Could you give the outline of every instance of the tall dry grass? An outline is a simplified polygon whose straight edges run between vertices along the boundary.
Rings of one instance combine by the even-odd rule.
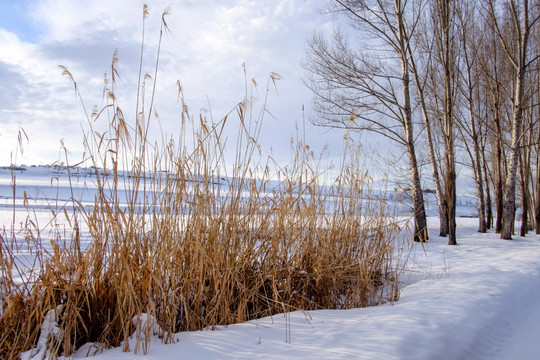
[[[180,113],[179,135],[159,143],[151,142],[148,134],[156,115],[153,111],[159,54],[154,75],[142,77],[140,72],[135,119],[128,119],[116,97],[117,58],[114,54],[106,90],[107,102],[103,108],[88,115],[85,162],[93,165],[97,193],[93,206],[86,206],[73,197],[70,205],[54,215],[72,226],[70,239],[60,232],[48,236],[39,232],[39,223],[27,222],[17,232],[4,230],[0,243],[1,279],[0,358],[15,359],[23,352],[29,357],[38,353],[48,356],[69,355],[86,343],[97,343],[96,349],[121,345],[125,351],[146,352],[150,333],[155,333],[167,343],[175,340],[174,333],[240,322],[297,309],[351,308],[378,304],[398,297],[397,276],[400,266],[394,259],[398,226],[389,209],[370,187],[370,180],[354,150],[344,159],[338,177],[329,183],[321,159],[316,159],[302,139],[293,142],[291,164],[279,166],[261,154],[258,140],[266,112],[266,100],[258,113],[249,95],[221,120],[214,123],[202,117],[194,118],[189,112],[179,85]],[[234,164],[226,164],[223,128],[238,125]],[[36,261],[23,269],[17,259],[16,243],[24,243],[32,248]],[[99,133],[93,128],[100,121],[108,124],[107,132]],[[80,246],[83,232],[91,238],[89,247]],[[43,329],[45,319],[55,324],[50,334]],[[62,67],[63,72],[72,82],[78,95],[77,84],[69,71]],[[267,84],[270,89],[280,77],[272,73]],[[128,340],[132,335],[138,338],[133,348]],[[168,28],[163,15],[162,32]],[[151,94],[143,93],[152,86]]]

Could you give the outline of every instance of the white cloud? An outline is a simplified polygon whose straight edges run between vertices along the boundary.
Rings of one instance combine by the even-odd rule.
[[[332,21],[331,17],[321,15],[319,9],[326,7],[327,0],[245,0],[231,1],[209,0],[176,1],[171,8],[171,13],[166,19],[172,33],[164,36],[158,78],[158,108],[164,131],[174,131],[177,126],[176,80],[181,80],[186,90],[188,103],[196,115],[199,109],[208,107],[206,95],[210,100],[215,117],[221,117],[241,99],[245,91],[241,64],[245,62],[249,77],[254,77],[259,84],[259,97],[263,96],[268,74],[274,70],[285,78],[278,85],[279,95],[272,95],[269,107],[278,120],[270,120],[264,130],[261,141],[266,149],[273,148],[276,153],[287,149],[290,137],[295,131],[294,124],[302,118],[301,105],[309,105],[310,95],[299,80],[303,71],[300,66],[305,40],[314,29],[327,27]],[[72,86],[56,66],[62,64],[68,67],[76,78],[87,105],[100,104],[104,70],[108,72],[113,50],[118,49],[120,58],[119,67],[123,83],[118,86],[125,109],[133,109],[142,31],[142,1],[122,1],[100,0],[83,1],[61,0],[36,0],[29,3],[28,10],[36,28],[42,29],[38,43],[23,42],[14,34],[0,28],[0,73],[9,77],[11,84],[0,83],[0,94],[7,94],[0,102],[0,115],[4,120],[0,126],[0,138],[13,138],[19,123],[29,133],[31,144],[26,156],[43,163],[55,160],[45,158],[58,151],[60,138],[65,138],[76,154],[80,147],[80,123],[85,121],[81,108],[74,96]],[[150,15],[146,21],[146,44],[144,71],[153,73],[161,14],[171,0],[149,0]],[[312,128],[308,133],[314,143],[320,146],[332,137],[341,139],[341,134],[328,135]],[[1,154],[8,154],[15,146],[11,142],[0,141]],[[0,163],[10,161],[3,156]]]
[[[31,18],[44,28],[43,40],[47,42],[51,41],[58,42],[70,42],[76,40],[86,40],[97,34],[115,29],[122,29],[122,36],[136,40],[132,37],[139,29],[140,23],[136,19],[142,19],[142,2],[136,1],[121,1],[99,0],[83,1],[61,0],[39,0],[29,9]]]

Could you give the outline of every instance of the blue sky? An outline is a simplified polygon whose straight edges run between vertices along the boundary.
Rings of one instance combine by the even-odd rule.
[[[278,91],[270,91],[268,107],[274,118],[268,117],[261,132],[260,143],[264,154],[271,155],[281,164],[290,160],[290,141],[297,131],[296,124],[302,124],[304,113],[310,115],[311,94],[302,82],[304,72],[300,64],[304,56],[305,40],[315,31],[332,32],[335,26],[334,17],[326,12],[329,0],[178,0],[147,0],[150,11],[146,24],[146,50],[143,72],[152,72],[162,10],[171,5],[170,14],[167,21],[172,32],[163,39],[158,87],[157,104],[161,127],[166,134],[173,134],[178,128],[178,109],[176,81],[182,81],[187,103],[195,117],[211,109],[213,119],[219,119],[241,101],[245,92],[242,64],[246,65],[248,79],[254,78],[259,85],[256,98],[263,98],[268,77],[271,72],[279,73],[283,79],[278,82]],[[141,22],[143,1],[137,0],[24,0],[20,1],[2,1],[0,7],[0,103],[0,165],[16,162],[20,164],[48,164],[63,159],[61,140],[66,145],[74,163],[82,158],[82,127],[86,122],[83,111],[74,95],[73,87],[57,67],[63,64],[74,74],[87,108],[102,106],[103,74],[109,70],[113,52],[118,49],[121,84],[117,87],[121,103],[127,115],[134,107],[142,26]],[[307,143],[317,156],[327,144],[333,161],[340,162],[344,132],[313,127],[305,120]],[[22,127],[30,139],[21,156],[17,150],[17,134]],[[233,146],[238,127],[232,124],[230,133],[225,134]]]
[[[0,4],[0,26],[4,29],[14,33],[23,41],[36,42],[39,40],[40,31],[28,14],[27,9],[32,7],[32,1],[22,0],[3,0]]]

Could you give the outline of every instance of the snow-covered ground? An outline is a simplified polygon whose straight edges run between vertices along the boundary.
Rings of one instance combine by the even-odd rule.
[[[459,219],[459,247],[446,246],[446,239],[434,236],[424,249],[418,244],[409,258],[410,284],[404,288],[400,300],[394,303],[375,307],[349,310],[327,310],[304,312],[299,311],[229,326],[220,326],[213,330],[179,333],[174,344],[165,345],[156,337],[151,340],[148,355],[124,353],[119,349],[108,350],[95,356],[95,360],[133,359],[390,359],[540,359],[540,236],[533,235],[508,241],[501,240],[493,233],[483,234],[475,233],[477,219]],[[435,233],[436,219],[431,218],[431,224]]]
[[[480,234],[476,232],[477,218],[458,218],[458,246],[452,247],[446,245],[447,239],[437,237],[437,218],[431,217],[430,222],[432,239],[423,247],[417,243],[408,257],[407,272],[403,276],[408,285],[404,287],[399,301],[375,307],[349,310],[326,310],[288,313],[236,325],[222,326],[203,331],[178,333],[174,344],[164,345],[156,335],[151,340],[147,355],[143,355],[141,349],[135,354],[135,341],[130,344],[131,352],[123,353],[120,348],[106,350],[92,358],[97,360],[130,359],[398,359],[540,359],[540,236],[533,235],[508,241],[501,240],[495,233]],[[74,357],[84,357],[93,348],[85,346]],[[7,211],[10,193],[1,193],[6,203],[2,205]],[[464,213],[476,211],[466,206],[459,210]],[[2,183],[6,191],[9,181]]]

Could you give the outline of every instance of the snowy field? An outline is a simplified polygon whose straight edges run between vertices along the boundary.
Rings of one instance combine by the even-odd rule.
[[[349,310],[328,310],[304,312],[299,311],[226,327],[220,326],[213,330],[179,333],[175,344],[165,345],[156,336],[151,340],[148,355],[124,353],[119,349],[108,350],[92,358],[98,360],[131,359],[379,359],[540,359],[540,249],[540,236],[533,235],[508,241],[501,240],[494,233],[482,234],[476,233],[476,219],[459,219],[459,247],[446,246],[446,239],[434,236],[424,249],[418,244],[409,258],[410,284],[404,288],[400,300],[394,303],[375,307]],[[436,219],[431,217],[432,234],[436,233]],[[76,355],[83,356],[84,349]]]
[[[157,335],[152,337],[147,355],[143,355],[141,349],[135,354],[135,339],[130,345],[131,353],[123,353],[120,348],[107,350],[94,356],[95,360],[132,359],[409,359],[540,359],[540,236],[533,235],[508,241],[501,240],[495,233],[480,234],[476,232],[477,218],[458,218],[458,247],[446,246],[447,239],[438,237],[437,219],[430,216],[431,241],[423,247],[417,244],[409,255],[406,272],[402,278],[408,285],[404,287],[399,301],[375,307],[350,310],[325,310],[305,312],[299,311],[234,325],[217,327],[203,331],[177,333],[175,344],[163,345]],[[54,204],[44,200],[60,194],[60,199],[65,200],[67,179],[61,177],[51,186],[50,175],[44,173],[42,177],[26,177],[18,173],[18,191],[27,191],[37,202],[42,201],[43,207],[36,206],[36,213],[48,214]],[[7,170],[3,170],[0,190],[2,225],[7,228],[12,221],[10,217],[13,195]],[[77,351],[75,358],[83,357],[94,350],[90,344]],[[475,210],[469,206],[461,206],[459,214],[474,214]],[[91,189],[81,195],[89,201],[92,196]],[[23,201],[17,195],[15,203]],[[36,169],[35,174],[45,169]],[[467,200],[461,205],[470,205]]]

